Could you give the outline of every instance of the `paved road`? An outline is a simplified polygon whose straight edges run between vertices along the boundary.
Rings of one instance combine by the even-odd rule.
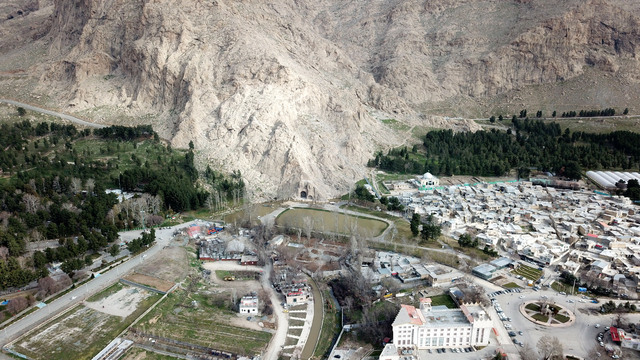
[[[104,128],[105,125],[98,124],[85,121],[70,115],[65,114],[45,109],[35,106],[24,103],[19,102],[12,100],[4,99],[0,99],[0,103],[4,103],[16,106],[22,107],[25,109],[49,115],[61,118],[83,126],[95,128]]]
[[[138,265],[156,255],[165,245],[169,244],[173,233],[176,229],[187,226],[185,223],[168,229],[156,230],[156,241],[154,245],[145,252],[131,259],[83,285],[52,302],[45,307],[30,314],[8,326],[0,332],[0,346],[3,346],[36,326],[53,317],[72,306],[86,299],[87,297],[117,281],[122,275],[128,272]],[[121,233],[121,237],[132,238],[139,237],[142,232],[138,230]]]
[[[523,289],[521,293],[507,293],[496,297],[506,315],[513,319],[510,323],[515,331],[524,331],[523,336],[517,336],[518,340],[529,344],[534,350],[539,339],[546,334],[555,337],[561,340],[565,354],[569,354],[586,357],[591,349],[599,347],[596,338],[598,333],[602,331],[605,326],[610,326],[615,315],[592,315],[584,310],[597,308],[600,304],[593,304],[576,295],[562,295],[550,289],[544,289],[537,292],[530,289]],[[535,324],[522,316],[518,309],[521,303],[530,300],[540,300],[542,296],[546,296],[550,302],[554,302],[572,311],[576,316],[576,320],[573,325],[566,327],[547,327]],[[640,314],[626,314],[625,316],[629,321],[636,322],[640,321]],[[502,345],[507,352],[514,354],[517,350],[512,343]],[[595,328],[595,324],[601,324],[601,328]]]

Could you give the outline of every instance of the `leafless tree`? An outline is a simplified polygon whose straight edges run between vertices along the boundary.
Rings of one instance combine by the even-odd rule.
[[[538,340],[537,346],[538,352],[542,360],[561,360],[563,355],[563,348],[561,343],[557,337],[553,337],[548,335],[546,335]]]
[[[0,226],[2,229],[6,229],[8,225],[8,221],[11,216],[11,215],[9,212],[3,211],[1,212],[0,213]]]
[[[308,244],[311,244],[311,233],[313,228],[314,222],[309,216],[305,216],[303,219],[304,229]]]
[[[622,311],[616,311],[616,315],[614,319],[613,318],[613,323],[616,327],[620,328],[625,329],[629,323],[626,315],[625,314],[623,309],[620,310]]]
[[[62,208],[76,214],[80,214],[81,210],[72,203],[70,202],[66,202],[62,204]]]
[[[38,197],[31,194],[24,194],[22,198],[22,203],[24,204],[26,212],[33,214],[37,212],[40,208],[40,201]]]
[[[597,359],[603,357],[603,353],[605,353],[604,349],[598,346],[595,346],[591,348],[588,353],[586,359]]]
[[[29,305],[29,301],[24,297],[18,297],[10,300],[8,305],[7,306],[7,311],[12,314],[16,314],[27,308]]]
[[[74,178],[71,178],[69,186],[69,191],[74,194],[77,194],[82,191],[82,183],[81,179],[73,177]]]
[[[155,215],[159,213],[161,211],[162,203],[162,199],[157,195],[153,196],[148,194],[143,194],[142,199],[144,202],[145,210],[151,214]]]
[[[44,240],[44,236],[36,229],[33,229],[30,233],[30,237],[32,241],[40,241]]]
[[[119,212],[119,207],[120,206],[116,205],[114,207],[107,212],[106,219],[114,225],[115,225],[115,221]]]
[[[530,345],[531,344],[527,343],[525,345],[518,350],[519,355],[521,360],[537,360],[537,355],[535,351]]]
[[[6,260],[9,254],[9,251],[7,247],[1,246],[0,247],[0,259],[2,260]]]
[[[261,288],[258,292],[259,306],[260,313],[263,315],[271,315],[273,312],[273,308],[271,300],[266,290],[262,289]]]
[[[85,181],[85,187],[88,193],[91,194],[93,193],[95,187],[95,183],[94,179],[90,178]]]
[[[39,289],[38,294],[39,294],[41,298],[43,298],[55,292],[56,282],[56,281],[49,276],[48,276],[38,280],[38,285]]]

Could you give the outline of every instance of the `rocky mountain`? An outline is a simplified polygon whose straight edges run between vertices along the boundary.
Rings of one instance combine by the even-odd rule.
[[[344,192],[353,181],[364,176],[366,159],[377,149],[403,144],[414,128],[453,127],[462,130],[477,130],[474,122],[445,118],[519,106],[523,99],[519,91],[547,85],[578,95],[583,89],[564,89],[566,82],[595,74],[605,89],[624,82],[626,100],[616,100],[613,90],[586,96],[579,106],[617,106],[637,100],[640,3],[622,0],[528,0],[362,0],[358,1],[304,0],[287,1],[234,0],[8,0],[0,9],[0,45],[0,95],[42,103],[103,123],[149,123],[175,146],[184,147],[193,139],[200,161],[229,170],[240,169],[255,193],[276,197],[299,196],[301,192],[324,199]],[[383,119],[395,119],[405,126],[399,131]],[[554,106],[567,106],[559,98]]]

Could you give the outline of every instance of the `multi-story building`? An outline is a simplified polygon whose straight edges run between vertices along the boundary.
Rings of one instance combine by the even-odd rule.
[[[389,360],[396,359],[398,355],[405,354],[407,350],[419,350],[437,348],[444,348],[476,346],[484,346],[488,345],[492,327],[492,322],[489,316],[479,305],[462,305],[457,309],[450,309],[443,306],[432,307],[430,298],[420,299],[420,308],[403,304],[392,326],[393,330],[393,342],[388,344],[380,357],[381,360]]]

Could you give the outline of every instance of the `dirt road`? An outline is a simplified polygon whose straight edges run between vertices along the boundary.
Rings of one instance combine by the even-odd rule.
[[[25,109],[41,113],[60,118],[66,120],[70,121],[79,125],[95,128],[104,128],[105,125],[98,124],[85,121],[70,115],[65,114],[45,109],[31,105],[19,102],[12,100],[4,99],[0,99],[0,102],[24,108]]]

